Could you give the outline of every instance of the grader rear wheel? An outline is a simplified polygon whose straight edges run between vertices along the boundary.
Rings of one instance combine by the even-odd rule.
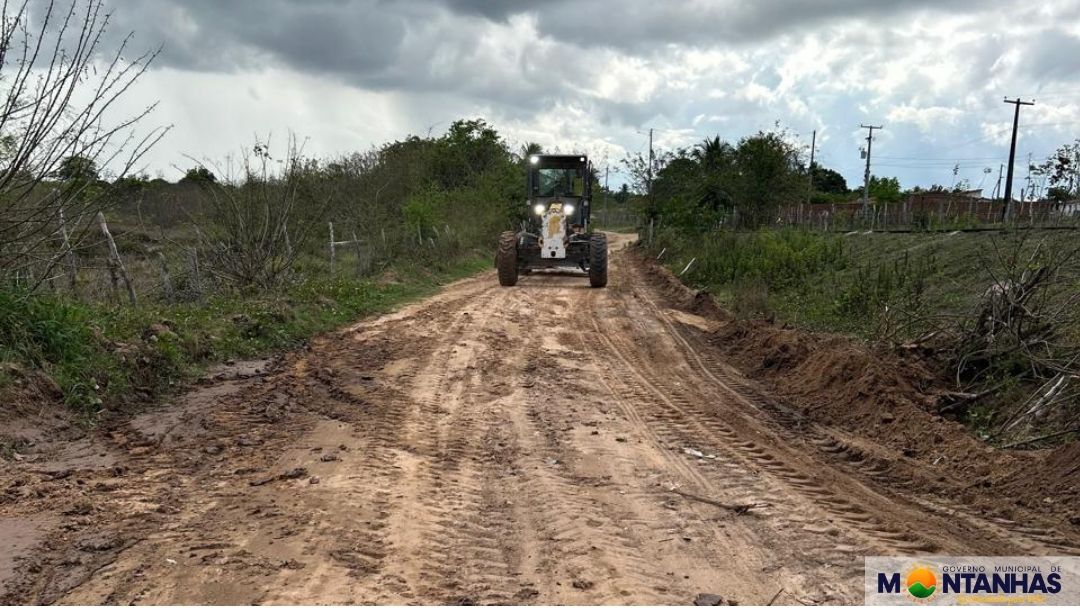
[[[606,235],[598,233],[594,233],[590,238],[589,257],[589,274],[590,286],[596,288],[605,287],[607,283],[607,246]]]

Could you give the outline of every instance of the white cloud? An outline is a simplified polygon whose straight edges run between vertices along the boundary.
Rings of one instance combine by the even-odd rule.
[[[939,106],[919,107],[907,104],[892,107],[886,117],[890,123],[911,123],[915,125],[924,133],[929,133],[937,129],[957,124],[964,115],[963,111],[957,108]]]

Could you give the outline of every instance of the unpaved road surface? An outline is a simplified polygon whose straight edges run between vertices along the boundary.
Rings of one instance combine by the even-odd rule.
[[[0,504],[1,521],[13,532],[3,599],[20,602],[99,603],[543,603],[689,603],[698,593],[716,593],[740,603],[808,603],[860,602],[862,556],[880,554],[1058,554],[1075,550],[1077,539],[1050,526],[973,516],[946,499],[921,496],[917,482],[890,477],[887,470],[849,449],[855,440],[801,420],[798,413],[723,361],[701,336],[711,321],[669,308],[646,274],[624,253],[614,254],[608,289],[589,289],[584,278],[526,275],[516,288],[499,288],[492,272],[453,284],[436,297],[319,339],[268,374],[219,382],[195,391],[171,407],[139,416],[60,465],[20,464],[16,500]],[[612,235],[613,250],[630,238]]]

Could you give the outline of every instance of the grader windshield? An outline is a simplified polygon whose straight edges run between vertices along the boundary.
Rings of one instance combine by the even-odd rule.
[[[534,195],[544,197],[569,196],[582,197],[584,188],[584,180],[579,170],[570,168],[539,168],[537,172],[538,188]]]
[[[587,198],[589,194],[587,180],[588,162],[586,157],[570,155],[536,155],[530,158],[529,185],[529,198],[545,198],[562,197]]]

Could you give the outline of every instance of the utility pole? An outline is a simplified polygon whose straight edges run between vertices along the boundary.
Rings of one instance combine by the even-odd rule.
[[[999,196],[1000,192],[1001,185],[1004,165],[999,163],[999,174],[997,182],[995,186],[994,191],[992,198],[995,199]]]
[[[649,149],[648,156],[647,179],[647,193],[649,214],[651,217],[655,210],[655,205],[653,197],[652,185],[653,177],[654,154],[653,145],[653,128],[649,128]]]
[[[873,133],[874,129],[882,129],[882,126],[864,125],[860,125],[860,128],[868,129],[866,156],[866,161],[864,177],[863,210],[864,216],[867,212],[869,207],[869,185],[871,174],[871,152]]]
[[[1007,221],[1009,215],[1012,192],[1012,187],[1018,127],[1020,108],[1022,105],[1033,106],[1035,101],[1027,102],[1022,101],[1018,98],[1012,100],[1005,98],[1003,103],[1013,104],[1015,108],[1011,142],[1005,186],[1005,190],[1001,220],[1003,222]]]
[[[813,189],[813,171],[815,159],[816,143],[816,128],[812,134],[812,140],[810,161],[809,170],[809,185],[807,197],[807,203],[809,204],[811,200]]]
[[[610,215],[610,211],[607,200],[608,196],[608,183],[609,167],[607,163],[605,159],[605,172],[604,189],[603,204],[605,220],[610,226],[610,219],[608,216]]]
[[[649,128],[649,150],[648,157],[647,180],[647,192],[651,201],[652,193],[652,184],[654,160],[653,137],[653,128]]]
[[[1031,184],[1032,180],[1031,175],[1032,154],[1030,152],[1028,155],[1028,161],[1027,172],[1025,180],[1026,185],[1023,191],[1026,194],[1022,194],[1021,199],[1023,201],[1027,198],[1031,197],[1032,191]]]

